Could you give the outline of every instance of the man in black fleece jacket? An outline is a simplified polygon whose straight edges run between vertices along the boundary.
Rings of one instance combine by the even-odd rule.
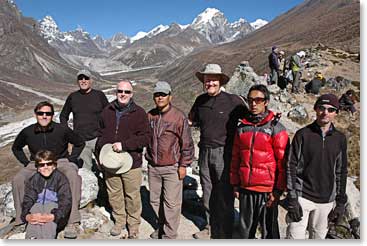
[[[309,238],[316,239],[324,239],[328,230],[328,216],[330,220],[338,222],[341,219],[344,213],[347,200],[346,190],[347,168],[347,141],[345,135],[336,129],[332,123],[339,110],[339,105],[338,98],[332,94],[324,94],[318,98],[314,106],[316,113],[316,121],[309,125],[297,131],[293,139],[287,165],[288,211],[286,218],[288,224],[287,233],[287,238],[296,239],[305,239],[305,233],[307,228],[309,232]],[[337,204],[333,210],[334,200]],[[328,214],[333,209],[332,214]]]
[[[87,70],[80,70],[77,74],[78,85],[80,89],[70,94],[67,98],[60,115],[60,123],[67,125],[70,113],[73,113],[73,130],[81,136],[85,142],[85,147],[80,155],[80,159],[83,160],[83,167],[92,170],[93,162],[92,156],[95,150],[96,138],[100,136],[101,122],[101,113],[108,104],[108,100],[103,92],[98,90],[92,89],[92,82],[91,73]]]
[[[65,230],[64,236],[70,238],[77,238],[76,228],[76,224],[80,222],[80,215],[78,210],[81,194],[81,178],[78,174],[78,166],[76,165],[77,159],[83,149],[85,144],[81,137],[66,126],[56,123],[52,121],[54,113],[53,105],[48,102],[41,102],[34,108],[35,116],[38,122],[23,129],[18,135],[13,143],[12,150],[15,156],[24,166],[14,177],[12,181],[13,194],[14,204],[16,212],[15,224],[23,224],[20,218],[21,212],[21,207],[24,195],[24,187],[25,183],[36,171],[34,160],[34,156],[38,151],[43,149],[52,151],[56,155],[58,168],[67,177],[70,184],[72,195],[72,208],[68,224]],[[29,160],[22,149],[27,145],[30,153],[30,158]],[[68,152],[68,143],[73,144],[71,155]]]

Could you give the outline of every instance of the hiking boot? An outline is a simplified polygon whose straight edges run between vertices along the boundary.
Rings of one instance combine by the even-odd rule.
[[[194,238],[197,239],[201,239],[205,240],[210,239],[210,227],[205,227],[204,229],[194,234],[193,235]]]
[[[72,223],[70,224],[69,224],[65,227],[64,232],[64,238],[72,239],[76,239],[78,234],[79,223]]]
[[[152,233],[150,234],[150,238],[155,239],[159,239],[159,229],[157,229]]]
[[[117,236],[121,235],[121,238],[127,238],[128,233],[125,226],[119,224],[115,224],[110,231],[111,236]]]

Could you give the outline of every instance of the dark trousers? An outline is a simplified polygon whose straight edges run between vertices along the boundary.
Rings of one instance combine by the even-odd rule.
[[[260,226],[262,239],[278,239],[280,238],[278,222],[278,206],[266,207],[266,202],[268,201],[268,197],[269,193],[264,193],[252,191],[241,189],[239,198],[240,204],[240,237],[244,239],[254,239],[258,225]]]
[[[300,91],[300,79],[301,73],[298,71],[292,71],[293,79],[292,89],[292,93],[299,93]]]
[[[234,218],[234,202],[233,189],[229,182],[229,159],[225,155],[224,147],[212,148],[200,147],[199,157],[200,179],[203,191],[203,202],[206,213],[206,217],[211,229],[211,238],[232,238],[232,234]]]

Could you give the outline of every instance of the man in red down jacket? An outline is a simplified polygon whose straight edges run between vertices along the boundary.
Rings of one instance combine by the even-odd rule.
[[[279,122],[279,117],[267,108],[270,98],[270,94],[265,85],[255,85],[250,88],[247,99],[249,106],[249,113],[240,122],[238,126],[233,145],[230,175],[230,181],[234,188],[234,196],[239,199],[240,205],[240,238],[249,239],[255,238],[256,229],[259,223],[262,230],[262,238],[280,238],[277,219],[278,215],[277,201],[282,193],[286,188],[285,161],[286,154],[285,153],[289,145],[289,139],[285,127]]]

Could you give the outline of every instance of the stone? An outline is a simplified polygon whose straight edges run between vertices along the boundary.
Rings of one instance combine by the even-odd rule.
[[[98,182],[97,178],[93,172],[88,169],[84,168],[80,168],[78,172],[82,179],[82,190],[81,195],[80,208],[84,207],[89,203],[97,198],[99,188],[98,186]]]
[[[299,105],[296,106],[289,111],[287,117],[297,122],[301,122],[307,120],[308,118],[308,114],[304,106],[299,104]]]

